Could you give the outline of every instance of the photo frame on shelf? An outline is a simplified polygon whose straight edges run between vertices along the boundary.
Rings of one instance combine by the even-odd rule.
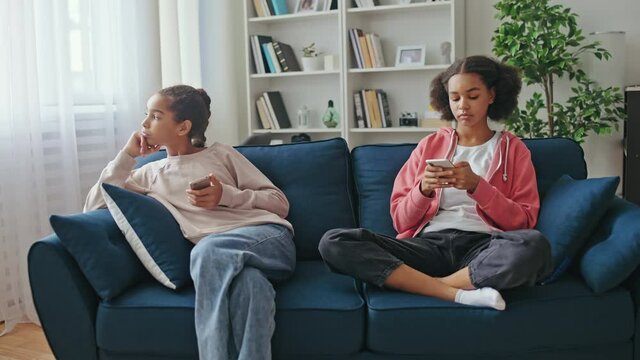
[[[319,1],[321,0],[297,0],[295,9],[295,13],[316,12],[318,9]]]
[[[337,0],[321,0],[321,4],[323,5],[319,5],[318,8],[321,8],[321,11],[327,12],[331,10],[333,6],[334,9],[337,8]]]
[[[422,45],[415,45],[413,46],[398,46],[397,48],[395,65],[396,67],[413,66],[420,66],[425,64],[425,60],[426,46]]]

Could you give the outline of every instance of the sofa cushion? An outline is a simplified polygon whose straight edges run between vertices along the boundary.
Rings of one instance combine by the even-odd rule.
[[[118,295],[131,286],[148,277],[144,268],[132,250],[107,209],[101,209],[89,212],[65,216],[53,215],[49,219],[52,227],[62,243],[78,264],[80,269],[100,298],[109,299]]]
[[[614,194],[619,182],[619,177],[596,178],[580,180],[575,180],[564,174],[548,191],[542,201],[536,229],[542,232],[550,242],[554,266],[554,271],[545,282],[547,283],[555,280],[566,270],[580,249],[585,243],[613,200]]]
[[[298,259],[319,259],[318,244],[321,237],[327,230],[342,227],[350,228],[356,226],[352,197],[349,150],[344,139],[338,138],[329,140],[269,146],[242,146],[237,149],[285,193],[291,206],[287,218],[294,227]]]
[[[393,145],[382,144],[378,145],[365,145],[354,148],[352,152],[352,158],[358,202],[359,226],[380,233],[395,237],[397,233],[394,228],[390,214],[390,198],[396,176],[415,148],[416,144],[405,144]]]
[[[102,187],[102,193],[108,208],[111,214],[133,250],[144,266],[155,279],[168,288],[175,289],[191,283],[190,270],[190,254],[193,244],[184,237],[179,225],[167,208],[156,199],[115,186],[103,182]]]
[[[632,273],[640,263],[640,207],[619,198],[614,198],[613,202],[600,222],[596,231],[587,245],[580,259],[580,271],[586,283],[597,293],[603,293],[618,285]]]
[[[99,304],[96,317],[96,340],[98,347],[106,351],[122,354],[130,354],[145,355],[151,358],[155,355],[159,358],[166,357],[183,357],[198,358],[198,353],[194,321],[194,314],[195,292],[191,285],[178,290],[171,290],[154,281],[143,283],[127,291],[120,296],[108,301],[103,301]]]
[[[302,261],[297,264],[294,276],[289,280],[276,286],[276,331],[272,340],[274,357],[305,358],[304,354],[313,354],[317,356],[335,356],[356,353],[362,349],[364,342],[365,306],[364,301],[358,292],[353,278],[330,272],[322,261]]]
[[[272,341],[274,358],[291,357],[291,354],[300,354],[300,358],[304,358],[304,354],[325,354],[329,356],[355,353],[361,350],[364,340],[365,307],[364,301],[357,291],[352,278],[331,273],[321,261],[303,261],[298,263],[296,271],[291,279],[276,285],[276,328]],[[155,282],[148,282],[137,286],[111,301],[102,301],[98,308],[96,324],[96,335],[98,347],[105,351],[122,354],[144,354],[148,356],[179,357],[197,358],[197,347],[193,316],[195,294],[192,287],[172,291]]]
[[[532,158],[532,162],[536,171],[536,176],[539,194],[541,199],[544,197],[548,189],[563,175],[568,175],[575,179],[583,179],[587,177],[587,170],[582,147],[572,139],[564,138],[540,138],[538,139],[523,139],[523,141],[530,151]]]
[[[369,310],[367,330],[367,347],[376,352],[421,355],[436,359],[441,357],[458,355],[462,358],[493,354],[509,354],[547,349],[559,349],[627,342],[634,332],[633,304],[629,292],[622,288],[618,288],[599,296],[595,295],[581,280],[573,275],[565,275],[558,282],[545,286],[519,288],[502,292],[508,306],[505,311],[467,306],[422,296],[384,290],[374,287],[365,286],[365,295]]]

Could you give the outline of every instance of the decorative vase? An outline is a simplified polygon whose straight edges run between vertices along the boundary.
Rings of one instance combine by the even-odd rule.
[[[338,126],[339,120],[339,115],[337,111],[335,109],[332,100],[328,100],[328,107],[324,114],[322,118],[322,120],[324,124],[327,128],[335,128]]]
[[[316,56],[317,57],[304,57],[303,55],[302,60],[302,66],[304,71],[319,71],[323,69],[323,62],[321,58]]]

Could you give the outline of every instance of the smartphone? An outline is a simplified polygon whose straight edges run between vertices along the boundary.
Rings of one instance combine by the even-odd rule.
[[[448,159],[428,159],[426,160],[425,160],[427,164],[433,166],[433,167],[448,168],[453,168],[454,164]]]
[[[211,181],[209,176],[208,175],[204,177],[190,182],[189,185],[192,190],[200,190],[210,186],[211,185]]]

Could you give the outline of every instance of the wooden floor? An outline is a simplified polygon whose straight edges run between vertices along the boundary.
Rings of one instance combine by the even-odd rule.
[[[19,324],[12,332],[0,337],[0,360],[56,360],[52,354],[41,328],[34,324]],[[0,332],[4,331],[4,324],[0,324]]]

